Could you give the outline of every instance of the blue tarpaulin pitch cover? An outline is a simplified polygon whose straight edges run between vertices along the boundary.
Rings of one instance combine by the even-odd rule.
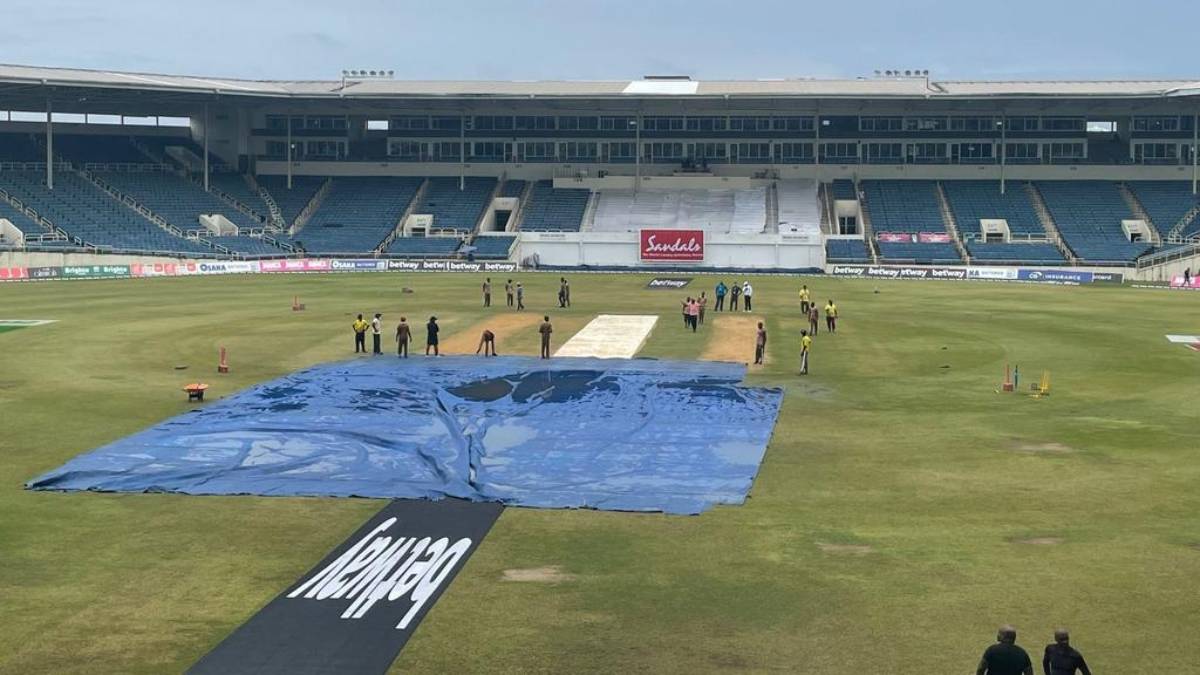
[[[313,367],[257,386],[82,455],[27,484],[30,489],[439,499],[447,496],[536,507],[587,507],[596,509],[698,513],[715,504],[741,504],[748,493],[773,430],[782,397],[781,390],[738,386],[746,370],[738,364],[643,360],[450,357],[412,360],[379,357]]]

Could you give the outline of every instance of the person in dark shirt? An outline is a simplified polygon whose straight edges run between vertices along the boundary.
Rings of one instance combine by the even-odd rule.
[[[434,356],[440,356],[439,349],[439,341],[438,337],[439,329],[436,316],[431,316],[427,326],[427,337],[426,356],[428,356],[432,348]]]
[[[1005,625],[1000,628],[997,635],[997,642],[986,649],[977,668],[977,675],[1034,675],[1032,663],[1026,651],[1022,648],[1016,645],[1016,629],[1010,625]]]
[[[1082,675],[1091,675],[1091,672],[1081,654],[1069,645],[1069,632],[1065,629],[1057,629],[1054,634],[1055,643],[1048,645],[1045,649],[1043,660],[1044,675],[1076,675],[1077,671]]]

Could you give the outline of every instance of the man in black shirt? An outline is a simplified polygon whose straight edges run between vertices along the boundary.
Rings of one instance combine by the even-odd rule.
[[[1069,632],[1065,629],[1057,629],[1054,634],[1055,643],[1046,646],[1043,661],[1043,667],[1045,675],[1076,675],[1077,671],[1083,675],[1091,675],[1091,672],[1081,654],[1069,645]]]
[[[997,635],[997,644],[992,645],[986,649],[978,666],[976,675],[1034,675],[1032,663],[1026,651],[1015,644],[1016,640],[1016,629],[1010,625],[1005,625],[1000,628]]]

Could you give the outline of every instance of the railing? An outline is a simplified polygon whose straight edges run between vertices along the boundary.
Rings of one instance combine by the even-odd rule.
[[[291,228],[291,233],[293,234],[302,228],[320,206],[330,190],[332,186],[332,178],[327,178],[320,188],[315,192],[313,196],[296,218]]]
[[[1136,268],[1140,270],[1185,258],[1196,256],[1200,256],[1200,241],[1193,241],[1176,248],[1150,255],[1139,257],[1136,262]]]
[[[1178,237],[1183,230],[1200,214],[1200,203],[1194,206],[1177,221],[1172,226],[1166,235],[1167,239]]]

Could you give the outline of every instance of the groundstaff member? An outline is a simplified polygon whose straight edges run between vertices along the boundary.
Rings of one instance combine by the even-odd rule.
[[[396,330],[397,353],[399,357],[408,358],[408,346],[411,339],[411,328],[406,322],[406,317],[402,316]]]
[[[544,320],[539,329],[541,341],[541,348],[540,357],[544,359],[550,358],[550,352],[551,336],[553,329],[550,320],[548,316],[544,316]]]
[[[1015,644],[1016,640],[1016,628],[1006,625],[998,629],[997,642],[986,649],[978,665],[976,675],[1034,675],[1032,663],[1026,651]]]
[[[366,353],[365,342],[365,337],[369,324],[363,318],[363,314],[358,314],[356,319],[352,324],[352,329],[354,333],[355,345],[355,353]]]
[[[1065,629],[1057,629],[1054,634],[1055,643],[1048,645],[1045,649],[1043,660],[1044,675],[1077,675],[1092,675],[1082,655],[1069,644],[1069,632]]]
[[[757,327],[755,353],[755,357],[754,364],[759,365],[763,364],[764,360],[766,343],[767,343],[767,332],[764,326],[763,322],[758,322]]]
[[[376,313],[371,322],[371,327],[373,339],[373,354],[378,355],[382,355],[381,342],[382,326],[380,313]]]
[[[808,375],[809,356],[813,340],[807,333],[807,331],[801,331],[801,354],[800,375]]]
[[[438,334],[440,329],[438,325],[436,316],[431,316],[427,325],[427,344],[425,353],[427,357],[432,349],[434,356],[440,356],[439,349],[439,343]]]

